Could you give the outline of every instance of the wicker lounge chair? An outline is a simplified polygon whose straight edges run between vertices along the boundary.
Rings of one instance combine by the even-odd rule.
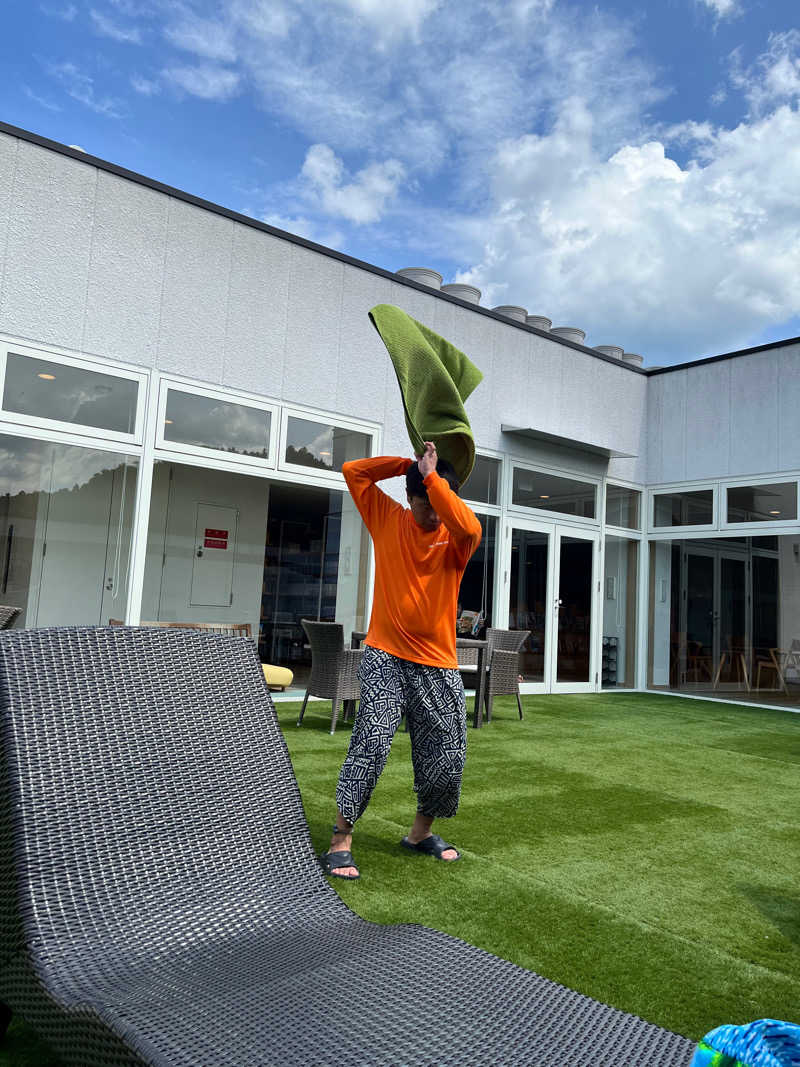
[[[62,628],[0,633],[0,731],[3,789],[0,795],[0,850],[14,865],[12,876],[0,879],[0,1000],[35,1026],[67,1065],[79,1067],[260,1067],[304,1065],[559,1065],[686,1067],[694,1046],[687,1040],[566,989],[447,935],[414,925],[384,926],[364,921],[350,911],[324,879],[314,854],[301,799],[253,643],[177,629]],[[431,1025],[413,1025],[420,999],[436,1005]]]
[[[301,624],[307,635],[311,649],[312,661],[311,673],[299,715],[297,726],[301,725],[310,695],[332,700],[331,733],[335,733],[340,703],[343,704],[344,720],[348,718],[348,713],[355,710],[355,702],[360,698],[360,684],[358,676],[358,668],[362,654],[362,649],[345,649],[344,644],[344,630],[342,624],[305,619],[301,619]]]
[[[16,607],[0,605],[0,630],[10,628],[13,624],[14,620],[20,615],[21,609]]]
[[[488,645],[488,663],[485,696],[487,722],[491,720],[493,697],[497,695],[516,695],[520,720],[523,714],[519,688],[519,654],[526,640],[530,634],[530,630],[506,630],[488,627],[486,634]]]

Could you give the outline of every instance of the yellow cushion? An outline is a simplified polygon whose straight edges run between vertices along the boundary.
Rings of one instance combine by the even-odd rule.
[[[284,689],[292,684],[293,676],[293,672],[287,668],[279,666],[263,663],[262,667],[268,687]]]

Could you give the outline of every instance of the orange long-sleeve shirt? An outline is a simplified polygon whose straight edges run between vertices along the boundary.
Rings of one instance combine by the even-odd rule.
[[[375,551],[375,581],[372,613],[366,643],[409,661],[444,668],[457,667],[455,626],[460,582],[467,563],[480,542],[483,530],[476,516],[435,471],[423,479],[431,504],[442,521],[432,533],[424,530],[413,520],[412,513],[375,486],[377,481],[406,474],[411,461],[401,457],[379,457],[344,463],[342,472],[355,503],[372,538]]]

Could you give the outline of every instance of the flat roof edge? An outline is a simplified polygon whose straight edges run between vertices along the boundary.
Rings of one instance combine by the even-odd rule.
[[[622,362],[588,347],[501,315],[493,310],[466,301],[390,271],[251,217],[88,153],[0,120],[0,132],[95,167],[99,169],[270,235],[394,282],[430,295],[501,323],[550,340],[562,346],[571,348],[602,361],[608,362],[636,374],[647,374],[646,369]]]
[[[648,377],[661,375],[680,370],[689,369],[708,364],[758,353],[789,346],[795,344],[800,344],[800,337],[793,337],[748,348],[668,366],[651,369],[643,368]]]

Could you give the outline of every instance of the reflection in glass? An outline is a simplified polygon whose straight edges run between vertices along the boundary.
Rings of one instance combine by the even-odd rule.
[[[596,513],[596,485],[573,479],[515,467],[513,474],[512,501],[514,505],[544,510],[588,518],[594,518]]]
[[[560,540],[560,560],[558,630],[558,640],[556,678],[557,682],[590,682],[590,663],[591,613],[594,547],[592,542],[585,539],[562,536]]]
[[[783,522],[797,519],[797,486],[795,482],[788,483],[733,487],[727,488],[727,519],[728,523],[743,522]]]
[[[608,483],[606,493],[606,524],[629,529],[640,529],[640,503],[641,495],[639,491]]]
[[[713,489],[663,494],[655,494],[654,499],[654,527],[662,527],[696,525],[710,525],[713,521]]]
[[[0,435],[0,601],[24,609],[16,624],[25,627],[77,624],[106,624],[109,617],[122,618],[126,612],[131,530],[137,477],[137,459],[116,453]]]
[[[635,686],[638,554],[639,544],[636,540],[607,535],[605,542],[605,567],[603,588],[602,687],[607,688],[629,688]]]
[[[2,406],[6,411],[73,424],[131,434],[135,431],[138,382],[109,374],[8,352]]]
[[[340,471],[344,462],[369,456],[371,452],[371,438],[369,434],[296,417],[289,417],[285,458],[286,462],[329,471]]]
[[[497,504],[499,497],[499,480],[501,467],[500,460],[491,457],[476,455],[473,469],[467,480],[462,486],[460,495],[465,499],[490,504]]]
[[[800,539],[784,536],[767,538],[718,537],[650,543],[650,651],[647,680],[651,686],[691,692],[708,697],[731,697],[760,703],[800,704],[800,599],[797,580]]]
[[[497,521],[496,517],[477,514],[483,533],[480,545],[468,563],[460,587],[458,617],[464,621],[457,629],[462,636],[484,637],[486,626],[493,626],[493,591]]]
[[[547,576],[549,540],[548,534],[513,528],[512,533],[510,576],[510,594],[509,629],[531,630],[520,657],[520,667],[525,681],[544,682],[546,620]]]
[[[269,458],[270,412],[245,405],[185,392],[170,387],[168,391],[163,434],[165,440],[265,459]]]

